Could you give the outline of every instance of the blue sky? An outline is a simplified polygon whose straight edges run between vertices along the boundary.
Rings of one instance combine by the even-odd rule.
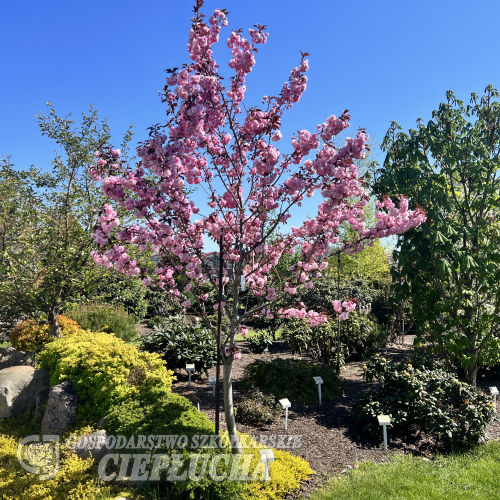
[[[215,56],[224,74],[231,74],[227,66],[228,50],[224,43],[232,28],[247,29],[257,23],[268,25],[269,39],[257,56],[257,64],[247,80],[249,104],[259,104],[261,96],[277,94],[293,67],[299,64],[301,50],[311,53],[308,88],[298,105],[285,115],[281,147],[290,148],[291,133],[305,128],[312,131],[331,114],[337,115],[348,108],[352,117],[351,135],[361,125],[377,141],[381,141],[391,121],[395,120],[405,129],[415,126],[415,120],[421,116],[426,122],[450,89],[461,99],[468,100],[471,92],[481,94],[488,83],[500,86],[498,21],[500,17],[500,1],[455,1],[441,0],[357,2],[313,0],[307,2],[260,0],[245,2],[233,0],[209,1],[205,5],[204,12],[209,14],[217,7],[229,9],[229,26],[224,32]],[[117,145],[122,134],[131,123],[135,128],[134,143],[146,137],[147,127],[164,119],[166,112],[156,93],[165,85],[165,69],[187,62],[186,47],[192,6],[190,1],[128,0],[88,0],[84,2],[17,0],[2,3],[0,38],[0,93],[2,117],[0,124],[0,156],[9,156],[16,167],[35,165],[43,169],[49,167],[55,145],[40,133],[34,116],[50,99],[58,113],[78,115],[92,103],[102,118],[107,117]]]

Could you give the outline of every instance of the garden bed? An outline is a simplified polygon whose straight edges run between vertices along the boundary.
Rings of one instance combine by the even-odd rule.
[[[361,391],[377,385],[365,382],[361,376],[363,361],[349,362],[341,371],[341,376],[344,382],[344,394],[337,397],[332,402],[303,406],[292,403],[289,413],[288,431],[285,431],[284,415],[275,423],[261,427],[238,424],[238,430],[255,436],[276,434],[301,435],[301,447],[289,450],[307,460],[316,474],[296,495],[301,496],[309,493],[328,478],[339,474],[348,467],[368,460],[378,463],[386,462],[386,455],[383,449],[382,432],[379,440],[361,434],[351,421],[350,405],[359,398]],[[172,387],[173,391],[188,398],[196,405],[199,399],[201,411],[205,412],[211,421],[215,422],[215,399],[212,395],[212,387],[204,375],[194,375],[189,388],[187,373],[176,371],[177,380]],[[274,341],[270,353],[254,355],[248,349],[246,341],[238,343],[243,353],[242,359],[235,361],[233,366],[234,394],[235,405],[245,396],[245,392],[238,389],[238,381],[242,379],[245,367],[257,359],[289,358],[298,359],[311,359],[307,356],[292,355],[283,341]],[[433,439],[426,436],[414,436],[410,428],[405,436],[388,431],[390,452],[404,452],[431,458],[439,451]],[[389,359],[398,360],[412,351],[413,336],[406,336],[404,344],[396,343],[388,344],[382,355]],[[488,392],[488,387],[492,385],[500,385],[500,377],[480,377],[477,384]],[[500,423],[495,421],[487,425],[487,436],[491,439],[500,439]],[[224,411],[221,404],[220,421],[221,430],[225,429]],[[211,368],[209,375],[215,375],[215,368]]]

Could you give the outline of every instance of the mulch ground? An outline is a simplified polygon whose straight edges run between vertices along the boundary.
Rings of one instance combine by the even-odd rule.
[[[341,371],[345,392],[330,402],[305,406],[292,403],[289,413],[288,430],[285,431],[285,414],[274,423],[260,428],[238,423],[238,430],[252,435],[258,441],[262,441],[262,436],[301,436],[300,447],[272,446],[288,451],[307,460],[316,474],[293,496],[297,498],[305,497],[331,477],[339,475],[358,462],[372,461],[378,463],[386,462],[387,456],[383,449],[382,432],[379,439],[371,439],[362,433],[352,424],[350,405],[360,397],[362,391],[376,386],[377,384],[365,382],[361,375],[364,361],[348,363]],[[204,412],[212,422],[215,422],[215,399],[212,395],[212,388],[205,375],[193,374],[190,388],[186,371],[176,371],[177,381],[173,384],[172,391],[189,398],[196,406],[200,402],[200,410]],[[255,355],[250,352],[246,342],[238,343],[243,355],[241,360],[236,360],[233,365],[233,395],[235,406],[246,394],[238,388],[238,382],[243,376],[244,368],[257,359],[289,358],[298,359],[310,359],[304,355],[292,355],[283,341],[274,341],[269,353]],[[415,456],[421,456],[431,459],[440,451],[431,437],[412,434],[411,429],[405,434],[396,434],[389,429],[388,433],[390,453],[410,453]],[[390,343],[380,354],[388,359],[399,360],[413,349],[413,336],[406,336],[404,343]],[[500,386],[500,378],[487,375],[478,379],[478,385],[488,392],[488,387],[494,385]],[[500,423],[495,421],[487,425],[487,439],[500,439]],[[226,429],[223,408],[221,403],[220,418],[220,429]],[[297,445],[299,441],[286,438],[281,441],[282,445],[290,442]],[[211,368],[209,375],[215,375],[215,368]]]

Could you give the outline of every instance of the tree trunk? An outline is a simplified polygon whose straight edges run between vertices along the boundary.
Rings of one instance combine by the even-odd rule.
[[[237,432],[234,413],[232,383],[232,372],[233,356],[231,355],[225,360],[224,367],[223,380],[224,402],[224,407],[226,423],[231,443],[232,454],[243,454],[243,451]]]
[[[469,342],[467,349],[469,356],[473,358],[474,362],[473,366],[464,369],[466,381],[473,386],[476,387],[477,377],[478,363],[477,340],[477,333],[473,329],[473,327],[469,327],[469,331],[466,332],[466,335]],[[474,311],[472,307],[466,307],[464,313],[465,318],[469,319],[469,325],[472,325],[474,315]]]
[[[61,338],[61,335],[58,320],[58,314],[53,311],[48,312],[48,316],[49,330],[51,335],[56,338]]]
[[[465,376],[467,382],[473,386],[476,387],[477,381],[477,374],[478,368],[476,364],[475,366],[468,368],[464,368]]]

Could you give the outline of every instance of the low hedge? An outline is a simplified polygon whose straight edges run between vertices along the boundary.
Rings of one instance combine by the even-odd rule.
[[[342,382],[334,370],[325,365],[302,360],[276,358],[270,361],[257,360],[245,368],[245,374],[241,384],[243,388],[251,389],[255,387],[265,393],[272,394],[276,400],[286,398],[291,401],[303,404],[313,404],[318,402],[318,389],[313,377],[321,376],[324,382],[322,386],[322,400],[330,401],[342,391]]]

